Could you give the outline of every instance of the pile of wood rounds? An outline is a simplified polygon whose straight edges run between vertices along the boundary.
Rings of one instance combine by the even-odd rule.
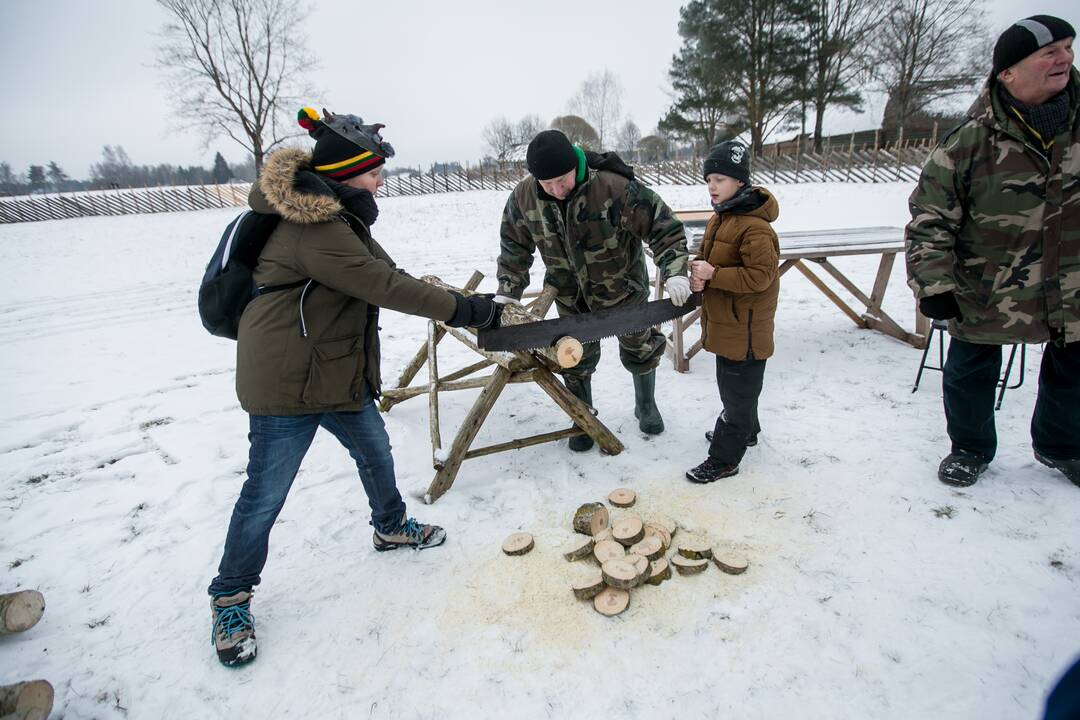
[[[748,568],[748,561],[742,554],[730,548],[715,546],[702,536],[680,532],[677,544],[673,541],[678,529],[677,523],[668,516],[649,514],[647,521],[634,511],[621,512],[614,518],[602,502],[590,502],[577,507],[570,524],[577,535],[560,550],[563,557],[570,562],[584,561],[571,583],[571,591],[579,600],[592,602],[596,611],[606,616],[618,615],[628,608],[631,592],[645,584],[657,586],[672,577],[672,569],[684,576],[700,574],[712,563],[725,573],[737,576]],[[510,556],[524,555],[534,548],[534,540],[531,534],[519,532],[509,536],[503,543],[503,552]],[[628,487],[611,491],[607,499],[612,507],[626,510],[635,506],[638,495]]]

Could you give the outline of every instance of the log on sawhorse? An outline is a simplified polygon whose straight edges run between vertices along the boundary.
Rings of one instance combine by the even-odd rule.
[[[382,391],[381,409],[386,412],[399,402],[423,395],[427,396],[432,447],[432,462],[436,474],[425,496],[425,502],[432,503],[447,492],[453,484],[463,462],[468,459],[531,446],[586,434],[591,437],[604,453],[615,455],[625,448],[615,435],[596,417],[594,409],[570,393],[554,374],[560,367],[553,349],[506,352],[488,352],[477,347],[474,330],[450,327],[439,321],[429,321],[427,340],[404,369],[395,388]],[[472,448],[473,441],[508,383],[536,383],[573,422],[573,427],[512,440],[478,448]],[[439,394],[445,392],[481,388],[480,394],[462,422],[448,450],[443,450],[439,414]],[[448,334],[479,355],[481,360],[446,375],[439,375],[437,346]],[[542,319],[554,300],[554,288],[547,288],[532,304],[526,307],[510,306],[503,309],[503,321],[527,322]],[[484,276],[475,272],[463,289],[454,288],[433,277],[422,278],[429,283],[467,295],[474,291]],[[415,386],[409,385],[426,363],[428,370],[427,383]],[[469,376],[493,366],[493,373],[479,377]]]

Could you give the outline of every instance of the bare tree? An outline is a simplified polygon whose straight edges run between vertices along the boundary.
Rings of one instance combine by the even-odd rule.
[[[589,76],[582,84],[577,95],[567,104],[570,111],[585,118],[597,132],[598,140],[598,150],[606,149],[614,138],[619,121],[622,116],[622,102],[623,88],[618,78],[609,68]]]
[[[585,119],[579,116],[570,114],[557,117],[552,120],[551,128],[565,133],[571,142],[586,150],[600,150],[598,133]]]
[[[618,150],[628,153],[628,156],[636,152],[637,146],[642,137],[640,129],[632,119],[627,119],[621,127],[619,131],[616,144]]]
[[[545,129],[544,123],[540,116],[534,113],[523,117],[518,121],[516,128],[516,132],[519,144],[526,145],[540,132]]]
[[[289,137],[296,137],[294,116],[304,97],[312,94],[303,77],[315,64],[305,49],[305,38],[298,32],[305,15],[297,0],[156,0],[171,18],[162,31],[162,42],[158,50],[158,64],[168,76],[181,127],[202,129],[207,144],[223,132],[251,153],[258,170],[266,153]]]
[[[531,114],[523,117],[515,123],[511,121],[505,116],[499,116],[491,120],[482,132],[482,137],[487,148],[497,161],[503,163],[514,158],[519,152],[521,148],[526,146],[544,127],[543,122],[537,114]]]
[[[856,89],[857,83],[868,77],[871,52],[870,40],[888,10],[888,5],[877,0],[810,0],[806,15],[806,47],[808,55],[803,86],[806,101],[814,106],[814,149],[820,153],[822,140],[824,114],[829,105],[846,107],[862,112],[862,96]]]
[[[984,0],[897,0],[877,30],[876,73],[890,94],[891,116],[888,120],[897,127],[903,127],[908,118],[921,111],[937,100],[970,90],[980,79],[981,70],[986,70],[989,58],[976,56],[985,45]]]
[[[482,131],[482,138],[488,150],[500,163],[506,162],[517,145],[517,134],[513,125],[509,119],[504,116],[498,116],[490,121]]]

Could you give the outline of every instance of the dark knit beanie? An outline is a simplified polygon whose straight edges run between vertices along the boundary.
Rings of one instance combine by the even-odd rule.
[[[303,108],[298,113],[298,122],[316,142],[312,154],[312,165],[317,172],[340,182],[370,171],[384,164],[391,153],[379,153],[365,148],[351,141],[327,125],[312,108]],[[376,131],[383,126],[375,125]]]
[[[529,171],[537,180],[549,180],[560,176],[578,168],[578,156],[573,146],[565,134],[557,130],[546,130],[537,134],[535,138],[529,143],[526,155],[526,164]]]
[[[1036,15],[1018,21],[1006,29],[997,40],[994,48],[992,76],[996,77],[1001,72],[1011,67],[1050,43],[1076,36],[1073,27],[1065,20],[1050,15]]]
[[[728,140],[715,145],[710,151],[703,164],[703,176],[707,178],[708,174],[717,173],[739,180],[745,184],[750,184],[750,154],[748,148],[740,142]]]

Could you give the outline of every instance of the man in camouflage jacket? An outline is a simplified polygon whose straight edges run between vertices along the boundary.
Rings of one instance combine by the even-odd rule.
[[[561,317],[647,301],[650,289],[642,242],[647,243],[672,302],[681,306],[689,296],[688,255],[683,225],[657,195],[634,178],[633,170],[612,153],[599,154],[581,151],[556,129],[540,132],[527,148],[527,163],[530,173],[511,193],[503,213],[498,268],[499,292],[496,302],[517,302],[529,283],[529,271],[537,249],[546,267],[544,282],[557,288],[556,307]],[[654,327],[618,338],[621,362],[634,377],[636,414],[641,431],[654,435],[663,431],[663,421],[655,404],[655,370],[667,344],[664,335]],[[600,342],[585,343],[582,361],[563,375],[568,389],[588,404],[592,404],[590,377],[600,358]],[[588,450],[593,440],[581,436],[570,439],[571,450]]]
[[[908,278],[925,316],[949,322],[950,346],[943,379],[945,415],[953,450],[938,467],[941,482],[962,486],[974,483],[996,453],[993,401],[1001,365],[1001,344],[1045,343],[1031,432],[1036,459],[1080,485],[1080,121],[1080,73],[1072,66],[1074,29],[1062,19],[1038,15],[1016,23],[1004,32],[994,47],[994,69],[968,114],[968,120],[945,137],[928,159],[910,202],[912,218],[906,230]]]

